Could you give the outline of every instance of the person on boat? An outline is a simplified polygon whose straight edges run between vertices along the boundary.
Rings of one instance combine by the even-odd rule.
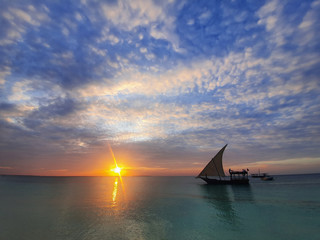
[[[242,175],[245,176],[248,172],[244,169],[242,169]]]

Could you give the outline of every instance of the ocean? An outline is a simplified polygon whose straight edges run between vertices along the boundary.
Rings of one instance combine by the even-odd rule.
[[[250,179],[250,186],[209,186],[200,180],[193,177],[121,177],[54,177],[8,176],[0,176],[0,240],[47,239],[78,239],[118,239],[162,239],[166,240],[189,239],[195,240],[218,239],[274,239],[303,239],[320,240],[320,174],[300,175],[276,176],[274,181],[262,181],[258,179]]]

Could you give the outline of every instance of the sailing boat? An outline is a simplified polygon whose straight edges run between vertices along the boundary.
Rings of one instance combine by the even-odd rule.
[[[224,172],[222,162],[222,158],[224,151],[227,146],[227,143],[212,159],[200,173],[196,178],[200,178],[205,181],[209,184],[214,184],[218,185],[223,184],[249,184],[248,173],[249,170],[234,171],[230,169],[229,170],[230,178],[226,177]]]
[[[261,175],[260,170],[259,168],[258,173],[259,174],[251,174],[251,177],[254,178],[263,178],[266,174],[267,173],[262,173]]]

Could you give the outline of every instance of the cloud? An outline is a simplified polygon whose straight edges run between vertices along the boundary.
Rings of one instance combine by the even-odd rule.
[[[4,170],[9,169],[14,169],[12,167],[4,166],[0,166],[0,169],[6,169]]]
[[[274,174],[281,174],[285,173],[288,174],[311,173],[315,173],[319,167],[320,163],[320,159],[318,158],[294,158],[292,159],[283,159],[271,160],[256,162],[246,163],[246,167],[250,169],[252,173],[253,172],[257,172],[262,168],[264,172],[271,172]],[[236,164],[232,165],[233,168],[241,168],[241,166]],[[309,167],[312,166],[311,168]]]
[[[7,7],[9,8],[4,7],[0,13],[1,18],[3,19],[2,24],[3,28],[3,32],[0,36],[0,45],[5,45],[15,43],[17,40],[22,38],[22,34],[24,34],[30,26],[33,27],[38,27],[45,22],[49,21],[45,6],[40,6],[36,8],[30,4],[27,8],[19,9],[21,8]]]
[[[30,80],[26,80],[18,82],[17,82],[13,85],[12,89],[12,93],[9,97],[9,100],[12,101],[16,102],[21,101],[29,100],[31,98],[29,94],[28,95],[28,91],[32,90],[32,87],[30,86],[31,82]]]
[[[16,109],[16,108],[15,104],[5,102],[1,102],[3,103],[0,103],[0,111],[11,111]]]
[[[295,41],[305,46],[312,46],[317,44],[316,40],[315,42],[314,40],[318,34],[317,30],[315,30],[319,28],[319,14],[318,14],[320,10],[320,1],[314,1],[311,5],[311,9],[307,12],[303,18],[302,22],[299,24],[298,29],[299,34]]]
[[[0,72],[0,90],[6,82],[6,76],[7,76],[11,74],[10,68],[8,66],[4,66],[2,70]]]
[[[164,2],[155,4],[153,1],[139,1],[141,0],[133,1],[122,1],[122,0],[115,3],[108,4],[104,3],[101,7],[103,14],[107,20],[113,23],[117,27],[126,31],[132,31],[139,27],[146,27],[151,26],[150,32],[150,36],[156,39],[163,39],[168,41],[173,44],[173,49],[179,52],[179,39],[175,32],[175,20],[174,16],[168,15],[169,11],[166,11],[173,5],[169,2]]]
[[[73,113],[77,110],[81,109],[81,105],[76,103],[73,99],[63,99],[60,98],[56,99],[51,103],[49,105],[41,106],[37,109],[35,114],[39,117],[39,113],[41,116],[42,114],[44,118],[50,118],[50,116],[66,116]]]

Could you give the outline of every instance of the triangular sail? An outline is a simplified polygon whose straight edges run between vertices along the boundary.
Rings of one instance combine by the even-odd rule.
[[[197,178],[201,177],[214,176],[225,177],[225,174],[223,169],[222,160],[223,153],[226,147],[227,147],[227,143],[215,156],[207,165],[201,172],[197,177]]]

